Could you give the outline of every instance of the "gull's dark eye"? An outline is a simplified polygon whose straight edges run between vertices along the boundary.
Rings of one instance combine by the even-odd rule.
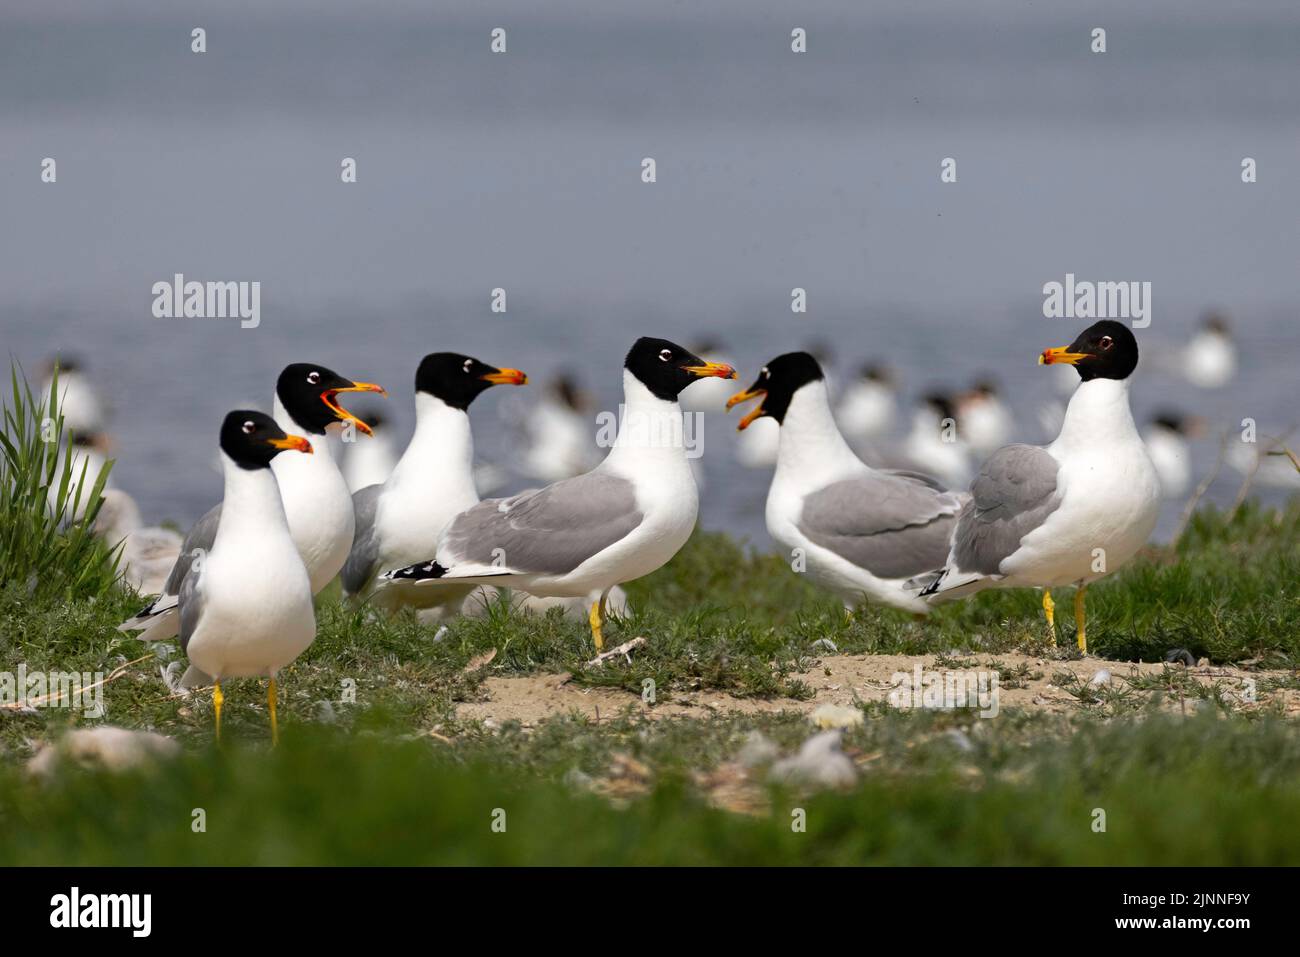
[[[319,371],[312,371],[307,375],[307,380],[310,384],[314,385],[319,383],[321,377]]]
[[[463,365],[463,371],[468,374],[471,370],[473,363],[473,359],[467,359]]]
[[[660,360],[664,362],[668,362],[672,356],[671,350],[667,349],[663,349],[659,354]]]
[[[770,371],[768,367],[763,367],[760,372],[762,378],[766,379],[770,377]]]
[[[252,421],[245,421],[242,426],[242,431],[246,434],[252,435],[256,430],[256,424]]]
[[[1113,347],[1113,339],[1109,336],[1103,336],[1099,343],[1101,349],[1108,350]]]

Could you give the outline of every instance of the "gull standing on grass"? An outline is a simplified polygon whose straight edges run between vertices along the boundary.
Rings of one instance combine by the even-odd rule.
[[[225,487],[222,507],[212,545],[201,561],[190,564],[180,585],[178,599],[180,644],[194,666],[212,677],[216,740],[221,740],[222,682],[224,678],[269,677],[268,702],[273,743],[278,742],[276,673],[307,649],[316,635],[310,578],[289,529],[272,462],[285,449],[311,455],[314,445],[305,437],[287,434],[272,418],[255,411],[233,411],[226,416],[219,436]]]
[[[358,490],[353,496],[357,533],[341,575],[346,595],[370,598],[378,572],[426,558],[436,547],[440,536],[451,519],[480,501],[473,474],[474,451],[468,408],[479,395],[496,384],[525,385],[528,377],[517,369],[492,367],[474,358],[454,353],[433,353],[422,358],[415,376],[416,429],[407,448],[385,483]],[[381,589],[372,595],[376,605],[390,609],[403,607],[430,608],[449,605],[455,609],[475,587],[469,584],[460,589]]]
[[[829,404],[822,368],[811,354],[796,351],[773,358],[760,372],[752,387],[728,399],[727,408],[757,398],[762,400],[737,426],[742,430],[761,417],[771,417],[779,426],[778,458],[766,505],[766,526],[775,541],[804,557],[810,578],[839,595],[850,610],[864,598],[923,615],[929,606],[904,586],[908,579],[941,565],[948,553],[950,536],[966,495],[946,491],[934,478],[915,472],[872,469],[858,458],[839,431]]]
[[[698,495],[684,444],[684,426],[677,396],[692,383],[706,377],[736,378],[732,366],[705,361],[677,344],[661,339],[641,338],[632,346],[623,365],[624,398],[617,438],[607,456],[593,471],[509,498],[484,501],[457,516],[443,533],[434,558],[383,574],[384,587],[442,588],[470,584],[517,588],[542,597],[581,597],[597,594],[588,615],[595,648],[602,649],[605,602],[613,586],[647,575],[669,561],[690,537],[697,517]]]
[[[314,595],[337,576],[353,543],[354,523],[352,501],[345,482],[331,454],[325,430],[337,423],[349,423],[358,431],[369,434],[369,426],[336,403],[336,397],[343,392],[377,392],[385,394],[381,386],[345,379],[321,365],[298,363],[288,365],[277,379],[273,417],[284,431],[305,434],[312,447],[313,455],[276,458],[273,466],[290,532],[306,567]],[[181,554],[166,582],[163,594],[118,628],[123,631],[141,631],[140,640],[150,641],[175,637],[180,626],[177,604],[180,588],[194,559],[212,549],[223,508],[218,504],[200,519],[186,536]],[[181,681],[186,688],[207,682],[191,670]]]
[[[1130,378],[1138,363],[1138,344],[1132,332],[1122,323],[1105,319],[1084,330],[1070,346],[1046,349],[1039,357],[1040,364],[1071,364],[1081,380],[1069,403],[1060,435],[1049,446],[1009,445],[992,454],[971,486],[972,498],[959,517],[946,567],[919,593],[933,601],[962,597],[989,587],[1036,587],[1044,589],[1043,608],[1055,643],[1053,587],[1076,585],[1075,610],[1078,648],[1086,654],[1085,595],[1087,584],[1123,566],[1147,542],[1159,514],[1160,486],[1156,470],[1135,425],[1129,405]]]

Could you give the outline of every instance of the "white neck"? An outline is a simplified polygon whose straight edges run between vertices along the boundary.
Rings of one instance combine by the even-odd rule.
[[[1063,451],[1077,448],[1102,447],[1120,442],[1141,441],[1131,413],[1129,402],[1129,379],[1118,380],[1105,378],[1099,378],[1080,383],[1070,400],[1059,436],[1049,448]]]
[[[309,441],[313,449],[312,460],[316,462],[323,461],[333,463],[333,452],[325,434],[317,433],[311,433],[295,421],[291,414],[285,409],[277,393],[273,405],[273,417],[277,424],[287,433],[302,436]],[[284,457],[278,456],[273,463]]]
[[[416,427],[411,440],[389,479],[389,486],[405,486],[430,493],[478,502],[478,498],[473,479],[474,450],[470,421],[466,411],[449,406],[443,400],[423,392],[418,392],[415,399]]]
[[[829,402],[825,382],[818,380],[806,384],[794,392],[780,428],[776,472],[783,480],[801,476],[818,480],[830,474],[843,474],[861,471],[868,468],[854,453],[836,426]]]
[[[605,461],[611,466],[633,468],[652,462],[686,462],[684,424],[680,405],[674,400],[665,400],[657,397],[629,371],[624,369],[624,401],[620,411],[618,434]]]
[[[224,494],[220,521],[213,547],[218,547],[224,538],[249,532],[261,535],[277,530],[288,536],[288,528],[276,479],[269,468],[246,469],[239,466],[223,451],[220,456],[224,475]]]

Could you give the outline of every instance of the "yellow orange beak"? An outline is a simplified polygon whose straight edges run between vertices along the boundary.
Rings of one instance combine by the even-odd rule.
[[[375,392],[387,397],[387,391],[381,386],[376,384],[360,382],[354,382],[351,386],[325,391],[321,396],[322,400],[330,409],[338,420],[353,423],[357,430],[367,435],[373,435],[373,431],[369,425],[339,405],[335,400],[335,396],[344,392]]]
[[[494,372],[483,375],[481,379],[495,385],[524,385],[528,383],[528,379],[525,373],[519,370],[510,368],[500,368]]]
[[[758,398],[766,397],[766,390],[760,389],[751,389],[733,395],[726,403],[727,411],[738,404]],[[765,413],[761,402],[740,420],[737,426],[737,431],[743,431],[755,420]]]
[[[716,377],[726,379],[733,379],[737,377],[736,370],[731,366],[724,363],[707,362],[698,366],[683,366],[684,371],[698,377]]]
[[[293,450],[310,454],[314,453],[310,441],[304,437],[292,434],[288,434],[283,438],[270,440],[270,444],[276,448],[286,450]]]
[[[1061,363],[1073,365],[1084,359],[1089,358],[1089,354],[1068,352],[1068,347],[1052,347],[1044,350],[1039,356],[1038,363],[1048,365]]]

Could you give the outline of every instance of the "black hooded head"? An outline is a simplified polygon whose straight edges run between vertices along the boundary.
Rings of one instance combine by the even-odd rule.
[[[1211,333],[1222,336],[1228,336],[1230,331],[1229,324],[1226,316],[1218,312],[1210,312],[1202,318],[1202,328]]]
[[[771,417],[781,424],[794,395],[800,388],[814,381],[822,381],[824,377],[821,367],[817,360],[808,352],[792,352],[778,356],[767,363],[760,371],[756,379],[749,389],[734,396],[727,402],[728,409],[741,402],[761,397],[760,405],[745,416],[738,425],[738,429],[747,428],[750,423],[761,417]]]
[[[644,337],[637,340],[626,356],[624,367],[659,399],[675,402],[683,388],[703,377],[736,378],[735,370],[729,365],[708,362],[683,347],[664,339]]]
[[[295,363],[284,368],[277,381],[276,394],[285,410],[299,427],[310,434],[324,434],[327,426],[336,422],[352,422],[359,431],[370,434],[371,430],[368,425],[337,404],[334,397],[343,392],[377,392],[385,394],[381,386],[346,379],[321,364]]]
[[[1127,326],[1114,320],[1102,320],[1085,329],[1069,346],[1046,349],[1040,356],[1040,363],[1048,364],[1065,363],[1073,365],[1084,382],[1100,378],[1123,380],[1133,372],[1138,362],[1138,348],[1136,338]]]
[[[956,421],[957,417],[955,402],[949,393],[937,389],[929,392],[921,397],[920,404],[934,414],[940,421],[947,420]]]
[[[873,361],[868,361],[863,363],[859,370],[859,378],[864,381],[884,385],[892,388],[896,383],[894,372],[891,368],[879,362]]]
[[[283,451],[293,450],[310,454],[313,448],[305,437],[288,435],[271,417],[260,412],[247,410],[236,410],[227,414],[222,425],[219,442],[221,450],[242,468],[250,470],[269,467],[272,459]]]
[[[416,391],[428,394],[441,400],[450,407],[465,411],[480,394],[494,385],[503,384],[523,385],[527,383],[527,376],[518,370],[491,366],[471,357],[455,353],[440,352],[427,355],[422,359],[416,373],[415,385]]]

